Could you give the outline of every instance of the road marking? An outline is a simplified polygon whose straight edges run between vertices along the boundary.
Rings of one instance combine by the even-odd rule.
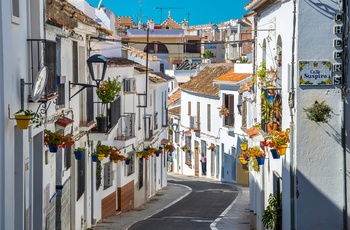
[[[237,187],[238,191],[238,194],[235,200],[223,211],[217,219],[215,219],[215,221],[210,224],[211,229],[214,230],[218,230],[216,226],[216,225],[228,212],[233,206],[236,202],[237,203],[242,194],[242,191],[238,188]]]

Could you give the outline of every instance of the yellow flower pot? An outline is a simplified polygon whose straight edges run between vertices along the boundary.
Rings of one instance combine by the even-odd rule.
[[[112,161],[114,161],[114,163],[118,163],[119,161],[120,160],[116,159]]]
[[[15,118],[17,123],[17,127],[20,129],[28,129],[31,117],[32,116],[20,115],[15,115]]]
[[[241,143],[240,146],[242,151],[246,151],[247,149],[247,143]]]
[[[248,163],[243,157],[239,157],[240,162],[244,165]]]
[[[137,157],[138,155],[138,158],[142,159],[141,158],[143,157],[142,153],[138,153]]]
[[[103,154],[98,154],[98,159],[99,161],[103,161],[105,155]]]
[[[276,147],[276,149],[279,155],[285,155],[286,154],[286,150],[288,146],[289,145],[286,144]]]

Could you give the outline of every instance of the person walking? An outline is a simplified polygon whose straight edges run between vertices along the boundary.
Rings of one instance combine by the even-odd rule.
[[[171,153],[169,154],[168,163],[168,172],[172,172],[172,169],[173,157]]]
[[[201,160],[200,160],[202,167],[202,175],[206,175],[206,157],[202,151],[201,156]]]

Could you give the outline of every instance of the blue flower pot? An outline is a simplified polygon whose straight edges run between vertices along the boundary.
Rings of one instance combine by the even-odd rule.
[[[265,157],[263,156],[261,157],[257,157],[258,166],[259,165],[264,165],[264,163]]]
[[[126,165],[129,165],[130,164],[130,160],[128,159],[126,159],[125,162]]]
[[[280,155],[278,153],[276,149],[270,149],[271,153],[273,157],[273,159],[280,159]]]
[[[156,157],[159,157],[159,153],[156,153]]]
[[[49,151],[53,153],[57,153],[58,147],[59,146],[49,145]]]
[[[83,155],[83,152],[81,151],[74,151],[76,161],[77,160],[81,160]]]
[[[98,155],[93,155],[91,156],[92,162],[97,162],[98,160]]]

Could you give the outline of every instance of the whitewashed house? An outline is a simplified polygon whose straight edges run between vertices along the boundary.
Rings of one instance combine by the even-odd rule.
[[[252,229],[266,229],[262,222],[262,216],[265,209],[269,204],[268,200],[269,194],[273,194],[278,201],[282,193],[282,216],[276,219],[277,229],[349,229],[348,199],[349,187],[347,172],[348,168],[348,138],[344,132],[348,107],[345,101],[349,95],[343,93],[347,90],[348,66],[347,51],[343,34],[348,26],[348,19],[349,13],[346,1],[322,1],[318,3],[305,1],[278,1],[250,0],[244,8],[253,11],[256,23],[254,27],[256,41],[255,46],[257,84],[255,85],[257,106],[257,120],[267,135],[271,129],[280,130],[290,129],[290,141],[286,155],[274,160],[268,150],[264,166],[260,166],[260,171],[250,173],[250,206],[253,214]],[[275,96],[269,103],[275,105],[280,105],[273,118],[264,116],[265,111],[260,105],[265,103],[268,99],[264,85],[264,81],[274,86],[276,92]],[[304,109],[315,107],[322,102],[329,106],[333,115],[325,120],[317,118],[308,117]],[[265,78],[261,78],[261,68],[266,70]],[[319,37],[323,39],[314,39]]]

